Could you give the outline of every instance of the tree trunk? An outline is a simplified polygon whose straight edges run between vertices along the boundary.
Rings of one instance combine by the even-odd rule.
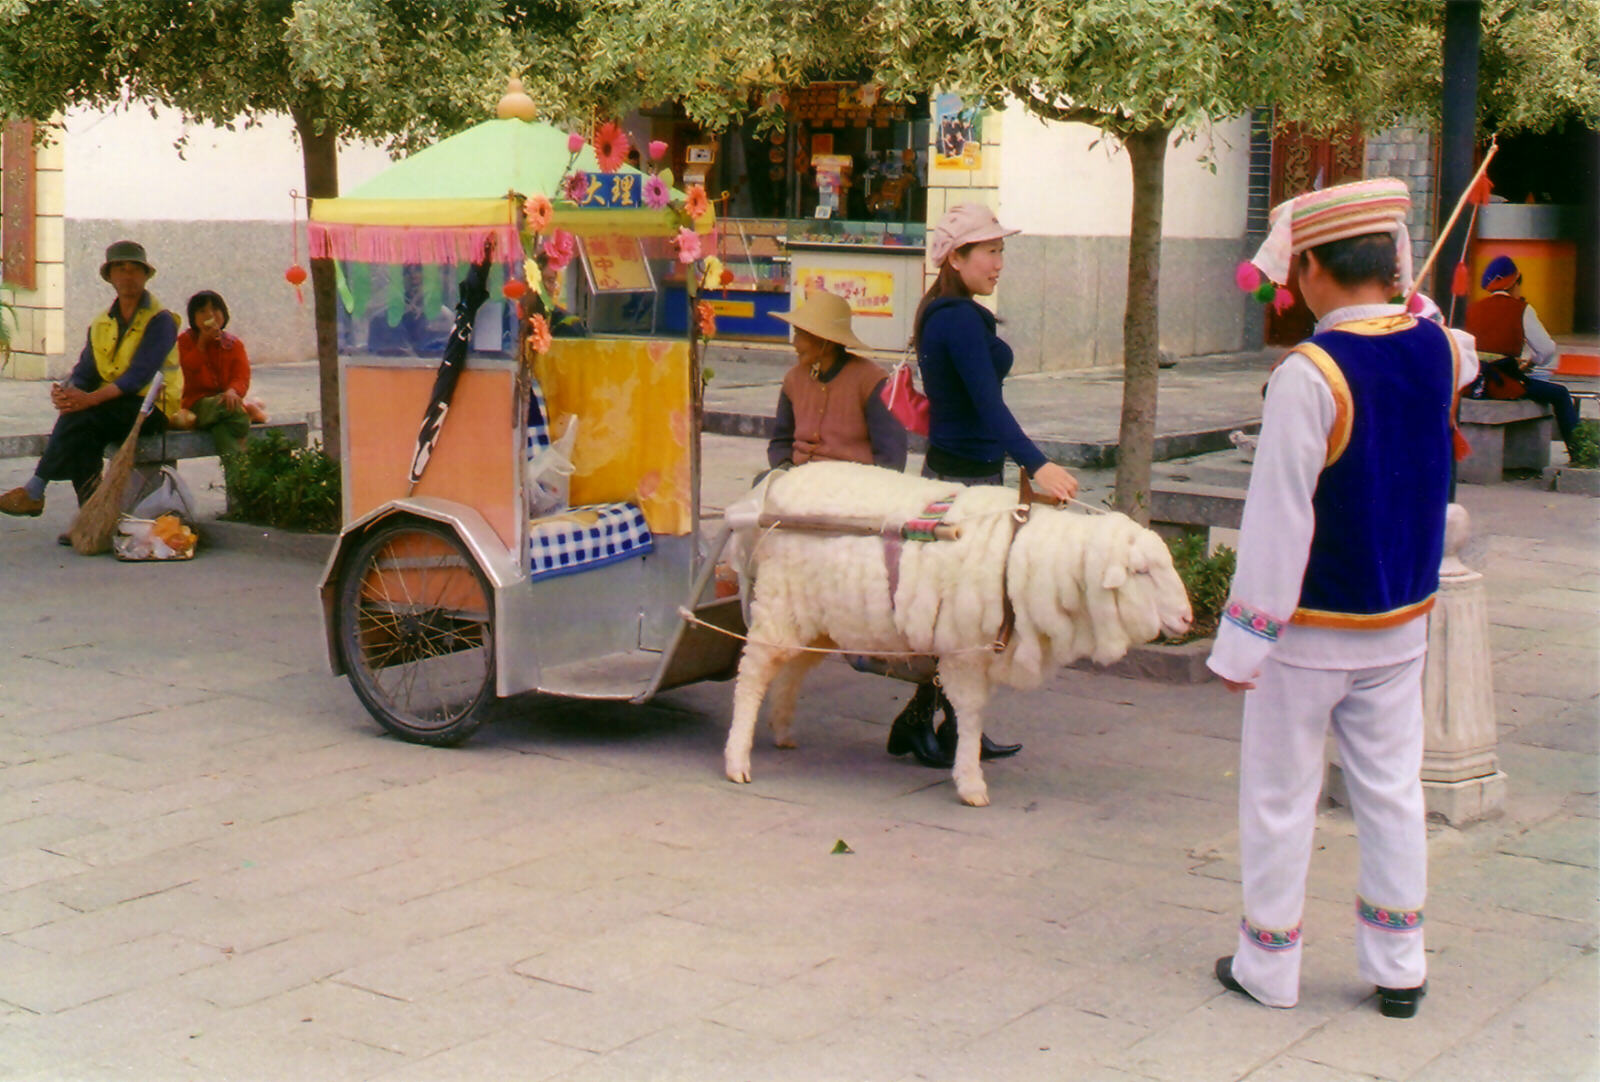
[[[1170,131],[1156,127],[1122,137],[1129,153],[1133,185],[1127,289],[1124,325],[1124,388],[1120,427],[1114,507],[1144,525],[1149,522],[1149,497],[1157,405],[1159,361],[1159,281],[1165,159]]]
[[[339,400],[335,265],[331,259],[310,259],[310,269],[317,347],[322,437],[324,451],[335,459],[341,457],[341,424]],[[337,136],[331,125],[319,134],[316,130],[316,118],[306,111],[296,109],[294,117],[302,148],[307,196],[313,199],[338,197],[337,156]]]

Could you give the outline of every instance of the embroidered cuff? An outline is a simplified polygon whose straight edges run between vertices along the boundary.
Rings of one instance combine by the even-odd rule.
[[[1357,896],[1357,914],[1360,921],[1372,927],[1387,931],[1407,931],[1421,928],[1423,924],[1423,913],[1421,909],[1413,910],[1403,910],[1376,906]]]
[[[1248,940],[1258,947],[1271,951],[1285,950],[1297,946],[1301,939],[1302,924],[1298,924],[1292,928],[1285,930],[1275,930],[1259,928],[1250,924],[1247,919],[1242,919],[1240,925],[1241,932]]]
[[[1224,614],[1226,619],[1248,632],[1270,642],[1276,642],[1284,625],[1283,621],[1277,620],[1236,600],[1230,600]]]

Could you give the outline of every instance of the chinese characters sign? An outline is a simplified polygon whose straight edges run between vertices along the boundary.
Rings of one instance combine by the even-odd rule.
[[[637,238],[624,235],[597,235],[584,238],[583,243],[584,256],[594,291],[599,293],[620,292],[651,292],[654,286]]]
[[[865,270],[856,271],[801,266],[795,269],[795,279],[801,287],[804,297],[815,291],[824,291],[844,297],[850,304],[853,315],[893,316],[894,272]]]
[[[587,173],[588,182],[585,193],[577,203],[579,207],[587,209],[638,208],[643,206],[642,191],[645,176],[638,173]]]

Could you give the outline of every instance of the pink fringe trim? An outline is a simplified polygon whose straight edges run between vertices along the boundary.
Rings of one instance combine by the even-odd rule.
[[[312,221],[308,223],[308,249],[311,257],[384,264],[418,263],[425,264],[470,263],[481,257],[486,241],[495,240],[494,257],[501,262],[519,262],[522,254],[519,236],[512,225],[467,227],[392,227],[331,224]]]

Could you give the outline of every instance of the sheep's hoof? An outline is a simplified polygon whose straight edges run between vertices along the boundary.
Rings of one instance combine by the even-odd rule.
[[[981,784],[976,789],[967,789],[957,788],[963,804],[974,807],[984,807],[990,804],[986,786]]]
[[[748,760],[741,764],[730,759],[725,761],[725,776],[732,782],[743,784],[748,784],[751,779],[751,771]]]
[[[798,745],[792,736],[774,737],[774,745],[776,748],[789,750],[796,749]]]

